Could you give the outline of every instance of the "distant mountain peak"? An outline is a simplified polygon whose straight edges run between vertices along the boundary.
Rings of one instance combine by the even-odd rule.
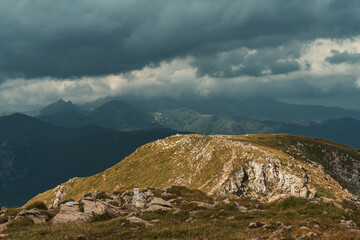
[[[62,99],[59,99],[59,100],[55,102],[50,104],[51,105],[46,106],[39,111],[39,116],[50,115],[58,113],[74,111],[78,111],[77,107],[73,105],[74,104],[70,101],[67,102]]]

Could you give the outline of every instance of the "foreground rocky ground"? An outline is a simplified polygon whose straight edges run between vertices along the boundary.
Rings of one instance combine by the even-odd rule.
[[[45,204],[37,202],[27,206],[23,209],[9,209],[3,208],[0,213],[0,239],[151,239],[360,239],[360,203],[358,199],[346,197],[336,201],[323,197],[317,197],[309,199],[291,197],[270,203],[262,203],[254,199],[227,194],[212,196],[198,190],[191,190],[184,187],[173,186],[165,189],[145,189],[140,194],[135,196],[130,191],[109,193],[96,191],[85,194],[77,201],[70,199],[59,202],[47,209]]]

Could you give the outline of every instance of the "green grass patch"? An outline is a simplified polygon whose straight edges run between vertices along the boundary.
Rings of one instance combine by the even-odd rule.
[[[314,186],[316,190],[316,197],[334,198],[333,194],[331,192],[317,184],[314,184]]]
[[[45,203],[41,201],[37,201],[27,206],[26,209],[28,210],[36,208],[42,210],[47,210],[47,207]]]
[[[108,212],[106,211],[102,214],[98,214],[93,217],[92,220],[94,222],[104,221],[112,219],[114,217]]]
[[[25,227],[33,226],[34,224],[34,223],[31,219],[27,218],[19,218],[14,220],[6,226],[9,228],[13,228],[17,229]]]
[[[113,199],[111,197],[106,194],[108,193],[103,192],[99,192],[96,196],[95,198],[97,199],[104,200],[109,199]]]

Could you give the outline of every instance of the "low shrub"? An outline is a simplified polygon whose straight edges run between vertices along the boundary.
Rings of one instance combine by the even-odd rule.
[[[8,208],[5,213],[5,216],[15,216],[23,209],[17,208]]]
[[[36,208],[42,210],[47,210],[47,207],[45,203],[40,201],[37,201],[27,206],[26,209],[28,210]]]
[[[34,225],[34,223],[31,219],[27,218],[20,218],[16,219],[7,225],[8,228],[19,228],[26,227]]]
[[[112,219],[113,217],[109,212],[105,211],[103,214],[99,214],[95,215],[92,219],[93,222],[104,221]]]
[[[99,192],[96,196],[95,198],[98,199],[102,200],[109,199],[113,199],[104,192]]]
[[[273,205],[272,208],[276,210],[298,210],[304,207],[307,202],[307,200],[303,198],[291,197],[289,197]]]
[[[9,219],[5,216],[1,216],[0,219],[0,224],[6,223],[8,220]]]

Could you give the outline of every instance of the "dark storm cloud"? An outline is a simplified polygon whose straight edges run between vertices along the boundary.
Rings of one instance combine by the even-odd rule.
[[[331,50],[332,56],[327,57],[326,60],[327,61],[333,64],[338,64],[345,63],[352,64],[359,63],[360,61],[360,54],[358,53],[348,53],[347,51],[341,52],[340,52],[336,50]]]
[[[314,1],[310,0],[299,1],[295,0],[247,0],[210,1],[200,0],[168,1],[162,0],[124,0],[120,1],[110,0],[69,0],[55,1],[33,0],[2,0],[0,4],[0,73],[9,77],[16,76],[23,76],[27,78],[49,76],[61,78],[88,75],[102,75],[139,69],[148,64],[155,64],[178,57],[193,56],[201,74],[214,74],[212,60],[206,67],[206,57],[240,48],[259,49],[258,54],[253,57],[254,65],[241,54],[224,59],[232,65],[244,65],[243,70],[231,71],[222,63],[224,75],[246,75],[257,76],[267,71],[273,75],[295,71],[300,68],[295,60],[279,61],[287,56],[278,56],[271,59],[269,53],[280,46],[293,41],[306,41],[321,37],[342,38],[359,34],[360,28],[359,1],[355,0]],[[264,53],[264,60],[260,59]]]

